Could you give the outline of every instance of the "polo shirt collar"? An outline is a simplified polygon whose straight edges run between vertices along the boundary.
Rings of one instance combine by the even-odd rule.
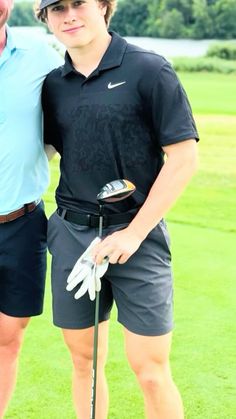
[[[6,32],[7,38],[6,43],[6,47],[11,53],[15,48],[16,50],[16,47],[14,37],[12,32],[9,27],[10,26],[6,26]]]
[[[6,44],[0,56],[0,67],[8,60],[15,51],[16,49],[15,43],[13,39],[12,34],[8,26],[6,26],[6,33],[7,37],[6,40]]]
[[[120,66],[122,62],[127,46],[127,41],[114,32],[109,32],[112,37],[112,39],[96,71],[100,71]],[[71,59],[67,51],[65,57],[65,64],[63,65],[61,74],[62,78],[75,70],[72,64]]]
[[[114,32],[110,32],[111,36],[112,34],[112,39],[107,50],[102,58],[102,59],[98,67],[98,70],[103,70],[121,66],[121,64],[127,47],[127,43],[124,39]]]

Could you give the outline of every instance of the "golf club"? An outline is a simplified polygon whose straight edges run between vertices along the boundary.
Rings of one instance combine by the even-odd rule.
[[[103,209],[105,203],[114,203],[124,199],[131,195],[135,190],[136,188],[134,184],[127,180],[122,179],[118,179],[108,183],[102,188],[97,196],[97,200],[99,204],[99,237],[102,238],[103,228]],[[97,361],[98,339],[99,313],[99,303],[100,293],[96,291],[95,308],[95,316],[94,335],[93,358],[92,383],[91,408],[91,412],[90,419],[95,419],[96,399],[97,368]]]

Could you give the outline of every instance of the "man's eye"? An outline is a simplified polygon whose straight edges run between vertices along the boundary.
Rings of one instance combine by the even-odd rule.
[[[73,2],[74,7],[75,6],[79,6],[83,4],[84,2],[85,1],[77,0]]]
[[[61,11],[65,8],[61,5],[58,5],[51,8],[52,13],[53,12],[56,12]]]

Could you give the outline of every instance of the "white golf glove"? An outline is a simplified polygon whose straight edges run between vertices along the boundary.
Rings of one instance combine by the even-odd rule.
[[[102,240],[97,236],[90,244],[86,250],[80,257],[77,261],[68,277],[66,290],[71,291],[80,283],[82,283],[78,291],[75,293],[74,298],[78,299],[84,295],[88,290],[90,300],[94,301],[96,294],[96,290],[98,293],[101,289],[101,277],[104,275],[108,268],[109,262],[108,258],[103,260],[105,261],[101,264],[97,265],[94,261],[92,257],[92,249]]]

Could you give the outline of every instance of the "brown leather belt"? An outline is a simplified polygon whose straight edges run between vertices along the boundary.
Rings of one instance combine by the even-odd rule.
[[[36,201],[29,203],[24,205],[24,206],[17,210],[5,215],[0,215],[0,224],[7,223],[11,221],[13,221],[22,216],[33,211],[36,207],[40,201]]]

